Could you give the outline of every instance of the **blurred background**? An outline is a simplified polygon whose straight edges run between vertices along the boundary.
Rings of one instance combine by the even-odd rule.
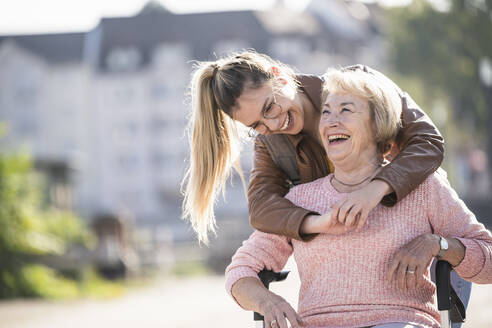
[[[444,166],[453,186],[482,223],[492,229],[491,175],[492,131],[492,14],[492,0],[288,0],[240,1],[200,0],[122,1],[3,0],[0,4],[0,327],[16,328],[51,327],[197,327],[252,327],[252,314],[243,311],[224,293],[223,271],[235,250],[250,233],[245,195],[239,178],[233,175],[225,197],[216,204],[218,230],[209,247],[199,246],[187,222],[181,220],[180,183],[188,163],[186,126],[190,108],[188,86],[194,61],[211,60],[234,51],[251,48],[291,65],[301,73],[322,74],[327,68],[362,63],[384,72],[409,93],[434,121],[447,141]],[[468,320],[464,327],[492,327],[492,287],[474,285]],[[298,282],[295,275],[278,290],[295,305]],[[251,169],[252,158],[251,141],[245,140],[241,163],[245,173]]]

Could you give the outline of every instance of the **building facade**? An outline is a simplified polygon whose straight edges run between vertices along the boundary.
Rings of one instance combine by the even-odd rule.
[[[248,11],[201,13],[177,15],[165,10],[144,10],[134,17],[104,18],[93,30],[82,33],[18,36],[0,36],[0,121],[7,122],[8,132],[0,141],[3,150],[25,149],[33,154],[35,160],[66,163],[69,168],[73,197],[73,208],[87,219],[108,213],[130,217],[137,231],[148,244],[190,241],[193,237],[188,226],[179,219],[181,202],[180,183],[187,164],[187,139],[185,131],[189,109],[188,84],[194,60],[211,60],[230,51],[252,48],[292,65],[303,72],[321,74],[328,66],[339,66],[362,62],[378,67],[384,60],[380,38],[368,8],[365,16],[351,7],[351,1],[329,1],[315,0],[304,12],[294,12],[279,5],[265,12]],[[219,225],[233,231],[232,235],[246,234],[248,225],[245,195],[238,179],[234,179],[234,187],[230,187],[227,200],[217,203]],[[247,143],[242,161],[245,172],[251,169],[251,145]]]

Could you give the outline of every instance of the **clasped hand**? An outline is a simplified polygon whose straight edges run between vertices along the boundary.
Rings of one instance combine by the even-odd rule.
[[[357,232],[360,232],[367,220],[370,211],[380,203],[383,197],[391,191],[390,186],[385,182],[381,180],[373,180],[367,185],[360,189],[347,194],[342,200],[336,203],[331,206],[331,211],[322,215],[310,215],[305,219],[301,228],[301,233],[326,233],[338,235],[356,229]]]

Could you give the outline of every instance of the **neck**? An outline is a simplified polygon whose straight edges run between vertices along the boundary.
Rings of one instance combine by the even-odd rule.
[[[340,165],[340,163],[334,163],[335,168],[332,181],[332,184],[335,189],[340,192],[349,192],[360,189],[371,182],[372,179],[382,167],[382,159],[380,160],[378,156],[373,156],[369,157],[365,156],[359,156],[358,161],[349,161],[344,165]]]

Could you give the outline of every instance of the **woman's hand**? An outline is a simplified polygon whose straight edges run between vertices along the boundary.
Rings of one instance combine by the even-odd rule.
[[[360,232],[366,221],[370,211],[380,203],[383,197],[391,192],[391,187],[384,180],[375,179],[361,189],[348,193],[345,199],[332,206],[332,215],[334,219],[349,228],[352,227],[356,227],[358,233]]]
[[[310,215],[305,218],[301,226],[301,233],[303,234],[324,233],[336,235],[340,235],[356,228],[354,227],[348,227],[343,224],[339,223],[334,215],[332,215],[333,211],[330,212],[322,215]]]
[[[420,235],[405,245],[394,255],[389,264],[388,269],[389,270],[388,277],[390,283],[394,280],[398,281],[398,286],[402,289],[412,289],[422,285],[424,281],[424,275],[427,268],[432,260],[438,253],[440,249],[439,236],[429,233]]]
[[[272,292],[268,291],[258,305],[260,310],[256,312],[261,313],[264,317],[265,323],[265,327],[278,328],[288,328],[287,321],[288,320],[292,328],[297,328],[302,326],[302,320],[295,310],[291,306],[290,304],[281,297],[277,295]]]
[[[269,290],[262,284],[260,280],[252,277],[246,277],[238,280],[233,286],[231,292],[236,301],[245,309],[257,312],[263,315],[266,324],[265,326],[269,328],[287,328],[287,320],[289,321],[292,328],[296,328],[301,327],[303,323],[302,320],[295,310],[291,307],[289,303],[279,296]]]

